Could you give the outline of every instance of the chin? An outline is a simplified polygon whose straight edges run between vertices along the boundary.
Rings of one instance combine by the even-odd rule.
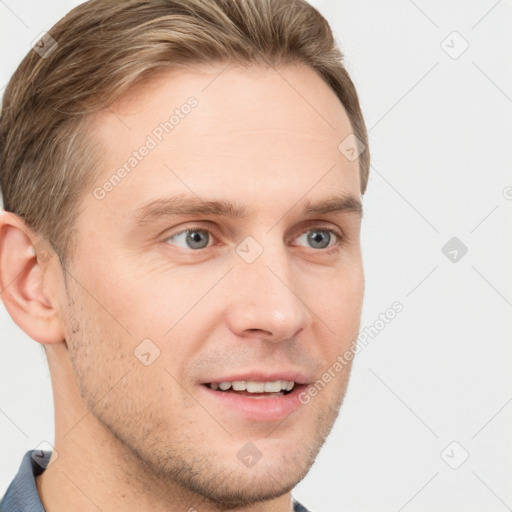
[[[279,497],[289,492],[305,477],[315,460],[321,445],[317,443],[293,443],[293,447],[286,441],[286,449],[281,454],[278,443],[269,443],[262,449],[268,453],[268,457],[263,456],[251,467],[247,467],[237,460],[234,464],[225,464],[219,463],[213,464],[204,473],[188,483],[190,490],[199,494],[223,510],[228,510],[245,507],[251,504],[268,501]],[[276,445],[272,451],[272,444]],[[259,441],[260,446],[263,440]]]
[[[285,466],[269,469],[263,466],[258,469],[254,467],[241,470],[237,468],[237,473],[233,472],[223,476],[217,475],[211,483],[214,487],[202,485],[191,490],[201,495],[210,502],[222,510],[229,510],[242,508],[256,503],[260,503],[275,499],[291,491],[306,475],[309,467],[304,469],[298,474],[290,474]]]

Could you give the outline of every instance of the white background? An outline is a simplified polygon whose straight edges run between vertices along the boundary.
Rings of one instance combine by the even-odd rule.
[[[510,0],[454,1],[323,1],[313,2],[329,20],[346,56],[346,64],[357,87],[370,134],[372,161],[362,232],[367,285],[361,329],[371,325],[398,299],[405,308],[357,356],[346,400],[336,425],[309,475],[295,488],[294,495],[315,512],[366,511],[504,511],[512,507],[512,436],[511,322],[512,298],[511,188],[512,140],[512,5]],[[0,416],[1,438],[0,495],[4,492],[18,468],[22,455],[44,440],[53,442],[53,409],[49,373],[42,349],[16,326],[1,305],[0,310],[1,353],[0,364]],[[2,90],[33,40],[79,1],[0,1],[0,86]],[[455,263],[442,253],[443,246],[454,236],[466,245],[469,251]],[[451,468],[461,462],[466,451],[470,457],[457,469]]]

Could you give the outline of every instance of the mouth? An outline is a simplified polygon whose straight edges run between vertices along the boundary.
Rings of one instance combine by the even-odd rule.
[[[301,404],[298,398],[300,393],[308,386],[308,380],[298,375],[288,375],[284,378],[269,377],[265,378],[253,376],[243,379],[239,377],[232,380],[224,378],[201,383],[200,387],[204,396],[213,403],[213,409],[229,416],[253,422],[264,422],[281,421],[297,409]]]
[[[207,383],[203,384],[213,391],[217,391],[225,393],[235,393],[241,396],[245,396],[253,398],[265,398],[285,396],[292,392],[296,385],[295,381],[280,380],[261,382],[263,381],[245,380],[237,380],[233,381],[226,381]]]

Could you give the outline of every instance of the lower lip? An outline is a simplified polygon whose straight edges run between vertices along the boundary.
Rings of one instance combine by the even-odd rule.
[[[265,398],[254,398],[243,395],[239,395],[234,392],[225,392],[213,390],[206,386],[201,384],[200,387],[209,399],[220,405],[224,408],[232,410],[245,419],[250,421],[269,422],[283,420],[301,405],[298,397],[303,388],[308,387],[305,385],[295,385],[294,389],[287,395],[276,396]]]

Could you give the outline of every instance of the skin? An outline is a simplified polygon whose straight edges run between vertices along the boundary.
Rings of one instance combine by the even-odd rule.
[[[336,96],[315,71],[303,64],[274,69],[260,67],[190,66],[185,70],[168,70],[137,87],[94,118],[91,132],[104,146],[104,164],[96,184],[100,187],[155,128],[192,95],[199,105],[101,201],[86,190],[76,226],[77,253],[64,272],[56,255],[48,260],[39,254],[38,236],[13,214],[1,212],[0,274],[4,304],[15,322],[32,338],[45,346],[53,382],[56,430],[54,447],[58,455],[36,482],[44,507],[51,512],[100,510],[117,511],[239,510],[289,512],[291,489],[306,475],[336,418],[348,384],[350,364],[315,397],[279,422],[248,421],[232,410],[217,406],[199,390],[201,379],[248,370],[300,369],[314,383],[358,335],[364,290],[364,279],[360,242],[360,215],[350,211],[304,216],[299,212],[306,198],[314,203],[338,193],[361,200],[358,161],[348,161],[337,146],[352,130],[347,114]],[[226,218],[213,215],[168,217],[140,226],[132,224],[136,209],[148,201],[178,194],[197,196],[203,200],[227,200],[247,207],[247,218]],[[178,230],[197,227],[214,231],[203,249],[189,248],[184,237],[172,237]],[[147,367],[134,356],[134,349],[147,337],[160,349],[160,356]],[[234,249],[249,235],[263,247],[263,253],[250,265]],[[327,229],[342,230],[342,242],[331,236],[328,250],[311,245],[306,234]],[[262,452],[262,458],[250,469],[241,463],[236,454],[249,440]]]

